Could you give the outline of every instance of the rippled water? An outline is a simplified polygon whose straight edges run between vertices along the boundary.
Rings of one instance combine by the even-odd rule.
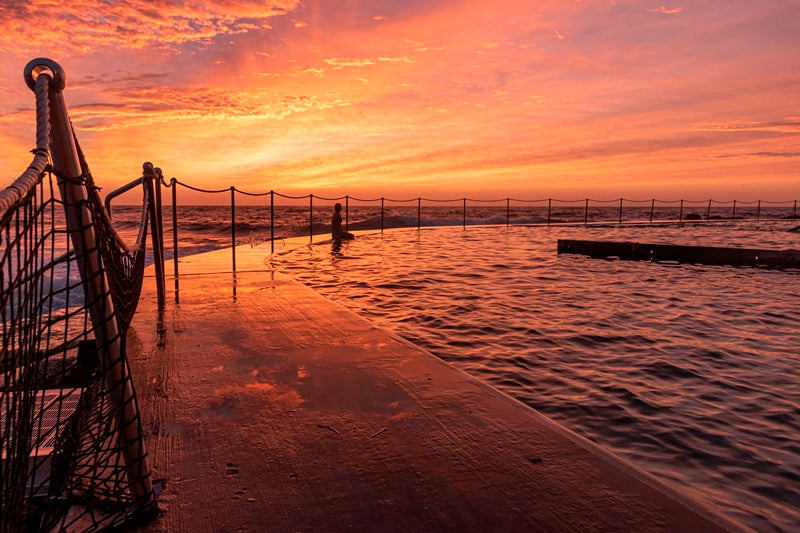
[[[796,224],[784,222],[698,226],[628,227],[483,227],[400,230],[359,237],[334,254],[329,243],[306,247],[273,259],[274,266],[475,375],[734,518],[762,531],[800,530],[800,379],[798,363],[800,272],[600,260],[556,253],[556,239],[570,238],[785,249],[800,249],[800,235],[785,230]]]

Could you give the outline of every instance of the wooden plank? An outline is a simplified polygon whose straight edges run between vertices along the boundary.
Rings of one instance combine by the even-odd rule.
[[[741,248],[674,245],[630,242],[599,241],[558,239],[558,254],[576,254],[585,255],[593,258],[650,261],[656,262],[673,261],[681,263],[712,265],[743,266],[780,269],[793,268],[800,268],[800,250],[770,250]]]

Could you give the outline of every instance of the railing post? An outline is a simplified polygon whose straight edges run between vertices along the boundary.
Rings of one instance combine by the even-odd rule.
[[[549,198],[548,201],[548,206],[547,221],[547,225],[550,226],[551,220],[551,209],[552,199]]]
[[[177,214],[177,180],[173,177],[171,180],[170,185],[172,188],[172,217],[173,239],[173,259],[175,303],[179,303],[179,281],[178,252],[178,237]]]
[[[346,202],[345,203],[345,231],[346,233],[349,229],[349,195],[346,195],[345,198]]]
[[[756,215],[756,220],[760,220],[760,214],[761,200],[758,200]]]
[[[420,230],[421,226],[421,198],[418,198],[418,207],[417,218],[418,222],[417,227],[418,225],[418,231]]]
[[[623,206],[623,198],[620,198],[619,209],[619,223],[622,223],[623,215],[622,216]]]
[[[309,194],[309,243],[313,242],[313,194]]]
[[[139,510],[151,508],[154,503],[154,495],[139,413],[135,398],[129,367],[122,346],[123,333],[119,329],[106,273],[102,267],[93,218],[88,208],[89,201],[74,135],[62,93],[64,74],[60,66],[54,62],[42,59],[29,62],[25,70],[25,78],[33,91],[40,76],[50,77],[49,94],[51,129],[50,152],[64,207],[69,236],[76,254],[76,259],[83,284],[85,299],[92,321],[92,328],[105,377],[109,398],[119,430],[119,444],[125,464],[133,502]],[[46,71],[36,70],[44,65],[53,75]]]
[[[506,213],[507,223],[507,227],[509,227],[510,223],[510,198],[507,198]]]
[[[654,214],[654,207],[655,199],[652,199],[651,203],[650,222],[652,225]]]
[[[736,200],[733,200],[732,214],[731,219],[734,220],[735,220],[736,202]]]
[[[231,227],[232,249],[232,269],[235,274],[236,270],[236,243],[235,220],[235,187],[231,185],[230,189],[231,195]]]
[[[710,198],[708,202],[707,213],[707,218],[706,216],[707,223],[710,219],[710,213],[712,201]]]
[[[589,201],[588,197],[585,201],[585,209],[584,224],[587,225],[588,225],[588,211]]]
[[[155,177],[158,186],[155,189],[157,212],[157,217],[162,248],[162,259],[163,257],[163,244],[164,240],[163,233],[163,215],[162,196],[161,187],[164,183],[163,174],[161,168],[155,166],[154,170],[156,175]]]
[[[274,190],[270,190],[270,234],[271,250],[271,254],[274,254],[274,194]]]
[[[380,221],[381,219],[381,224],[380,229],[381,227],[381,233],[385,232],[384,231],[384,197],[381,197],[381,214]]]
[[[683,214],[682,216],[684,200],[682,198],[680,201],[679,222],[683,220]]]
[[[464,198],[463,201],[463,228],[465,231],[466,227],[466,198]]]
[[[161,213],[161,195],[160,190],[161,172],[161,168],[154,168],[152,164],[148,162],[143,165],[143,172],[151,201],[148,207],[151,221],[152,247],[157,290],[157,307],[160,312],[165,308],[165,289],[163,249],[163,235]]]

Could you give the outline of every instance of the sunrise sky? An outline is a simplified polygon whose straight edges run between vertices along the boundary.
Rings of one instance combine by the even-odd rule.
[[[619,198],[781,200],[800,198],[800,0],[584,1],[440,0],[207,0],[4,0],[0,6],[0,168],[6,185],[28,166],[35,137],[34,98],[21,77],[26,62],[38,56],[58,61],[67,73],[66,99],[77,134],[97,182],[107,191],[138,177],[145,159],[163,168],[165,175],[201,187],[337,196],[521,198]]]

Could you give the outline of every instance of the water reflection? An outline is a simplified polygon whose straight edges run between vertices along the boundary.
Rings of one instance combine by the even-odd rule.
[[[331,242],[331,255],[335,257],[344,257],[347,253],[353,240],[354,239],[333,239]]]

